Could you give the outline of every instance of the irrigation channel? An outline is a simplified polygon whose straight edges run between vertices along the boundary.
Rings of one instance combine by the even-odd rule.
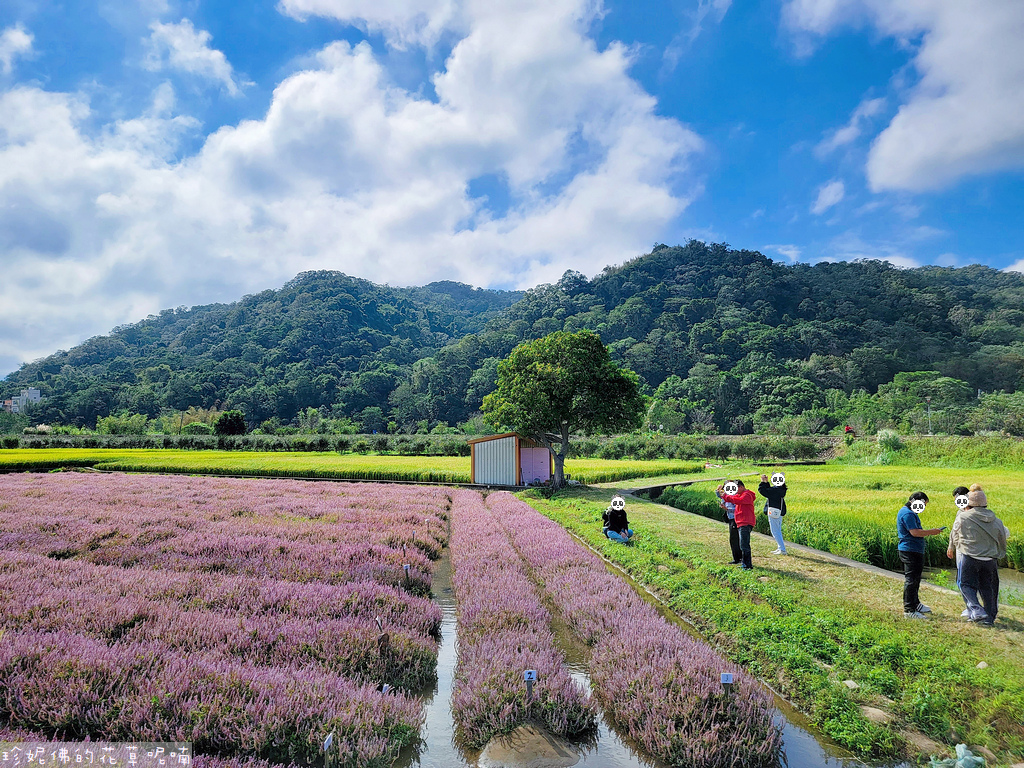
[[[459,743],[450,707],[454,675],[458,657],[456,605],[451,583],[447,549],[433,574],[432,596],[442,610],[441,637],[438,653],[437,679],[433,689],[424,691],[425,723],[419,748],[404,755],[396,764],[397,768],[554,768],[573,766],[581,768],[666,768],[666,764],[645,754],[627,738],[619,734],[609,716],[599,709],[598,730],[586,743],[566,742],[549,736],[526,743],[498,744],[499,750],[475,750]],[[812,732],[806,718],[776,695],[777,721],[783,727],[783,748],[779,768],[863,768],[866,763],[847,755],[838,747]],[[556,643],[564,653],[573,676],[589,691],[590,683],[582,647],[556,626],[555,631]],[[701,637],[692,627],[623,572],[609,564],[609,569],[632,586],[642,598],[653,604],[665,618],[689,633]],[[905,763],[885,763],[886,768],[911,768]],[[533,750],[538,742],[546,746],[543,757]]]

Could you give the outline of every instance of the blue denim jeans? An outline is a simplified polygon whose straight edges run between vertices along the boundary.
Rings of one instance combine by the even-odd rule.
[[[738,526],[739,542],[742,555],[743,568],[748,569],[752,568],[752,557],[750,543],[750,534],[753,526],[747,525]]]
[[[956,554],[957,574],[957,588],[961,593],[966,606],[965,617],[971,620],[983,619],[987,614],[985,610],[979,602],[977,591],[969,589],[965,590],[962,583],[963,557],[959,552]]]
[[[782,553],[786,553],[786,548],[782,532],[782,518],[769,516],[769,525],[771,533],[775,540],[779,549]]]
[[[604,533],[611,540],[621,543],[627,543],[634,533],[631,529],[627,529],[624,536],[618,532],[605,529]]]

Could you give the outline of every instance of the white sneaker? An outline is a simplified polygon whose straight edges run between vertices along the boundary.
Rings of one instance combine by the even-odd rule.
[[[780,549],[775,549],[771,554],[775,555],[784,554]]]
[[[927,619],[928,617],[927,615],[919,611],[913,612],[905,612],[904,617],[908,619]]]
[[[931,613],[932,609],[928,606],[920,602],[917,607],[917,612],[924,614]]]
[[[961,617],[966,618],[970,618],[971,616],[971,611],[968,609],[964,609],[961,614]]]

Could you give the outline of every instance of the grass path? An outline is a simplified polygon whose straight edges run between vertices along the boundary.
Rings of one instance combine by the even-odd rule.
[[[662,597],[671,608],[692,622],[733,660],[745,665],[810,716],[815,725],[844,747],[867,757],[890,757],[935,749],[917,735],[922,734],[950,749],[958,740],[985,746],[999,753],[1001,766],[1024,760],[1024,609],[1001,608],[997,629],[987,629],[961,621],[962,601],[957,593],[933,587],[923,591],[935,612],[928,622],[909,622],[902,617],[902,580],[845,563],[828,554],[801,547],[786,557],[770,556],[775,543],[767,536],[755,535],[752,542],[755,570],[746,574],[730,566],[726,524],[655,503],[630,499],[627,506],[631,525],[640,534],[634,547],[613,544],[601,535],[600,515],[614,491],[610,489],[589,489],[545,499],[526,498],[532,505],[560,522]]]

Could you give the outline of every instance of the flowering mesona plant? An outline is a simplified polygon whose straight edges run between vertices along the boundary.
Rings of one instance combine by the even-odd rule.
[[[431,564],[443,547],[447,497],[439,489],[408,487],[389,488],[385,494],[379,486],[275,480],[214,479],[164,476],[141,478],[132,475],[86,476],[43,475],[4,478],[4,498],[10,502],[0,509],[0,549],[31,551],[57,558],[78,558],[101,564],[199,572],[241,574],[262,578],[341,583],[364,580],[393,584],[418,594],[429,595]],[[408,578],[402,567],[410,563]]]
[[[542,720],[552,732],[562,735],[575,735],[595,726],[596,710],[585,693],[573,680],[560,653],[556,650],[550,626],[551,616],[543,606],[539,596],[510,540],[486,507],[479,493],[458,490],[453,496],[455,501],[451,540],[452,577],[458,606],[459,660],[452,699],[452,713],[468,743],[481,746],[494,735],[506,733],[532,719]],[[538,672],[532,700],[528,700],[523,674],[528,668]]]
[[[440,489],[300,482],[104,475],[0,476],[0,681],[0,722],[8,723],[3,733],[20,739],[165,740],[193,741],[196,752],[215,754],[207,768],[310,761],[322,756],[323,737],[334,731],[340,766],[386,766],[416,737],[423,718],[421,702],[400,689],[419,686],[434,675],[441,610],[422,594],[429,590],[432,563],[445,543],[450,498]],[[386,695],[377,689],[384,681],[399,689]]]
[[[575,543],[564,529],[509,493],[489,494],[487,505],[543,583],[572,630],[592,648],[590,668],[596,696],[627,733],[651,753],[674,765],[697,765],[715,768],[742,765],[752,768],[777,765],[781,745],[781,729],[773,722],[774,704],[768,692],[741,669],[723,659],[707,645],[668,623],[621,579],[609,573],[599,557]],[[720,683],[721,672],[733,673],[733,694],[725,694]]]

